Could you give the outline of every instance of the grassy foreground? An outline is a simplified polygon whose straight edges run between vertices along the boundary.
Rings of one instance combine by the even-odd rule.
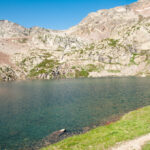
[[[150,150],[150,142],[149,142],[143,146],[142,149],[143,150]]]
[[[118,121],[114,123],[104,126],[98,127],[84,134],[78,135],[71,137],[68,138],[55,144],[49,146],[45,148],[40,149],[43,150],[104,150],[114,145],[119,142],[131,139],[135,139],[134,138],[145,134],[150,133],[150,106],[149,106],[133,111],[125,115]]]

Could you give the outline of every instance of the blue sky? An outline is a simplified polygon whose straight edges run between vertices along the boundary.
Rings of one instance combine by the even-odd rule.
[[[136,1],[137,0],[0,0],[0,20],[8,20],[17,23],[26,27],[38,26],[52,29],[61,30],[66,29],[72,26],[77,24],[85,17],[91,12],[94,12],[100,9],[113,8],[113,7],[122,5],[129,4]]]

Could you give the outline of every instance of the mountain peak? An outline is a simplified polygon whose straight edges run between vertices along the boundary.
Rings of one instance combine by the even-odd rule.
[[[20,25],[7,20],[0,20],[0,28],[1,34],[0,32],[0,37],[4,38],[17,37],[24,36],[26,35],[28,31],[26,30],[29,30]]]
[[[69,33],[90,40],[88,41],[95,40],[101,40],[109,37],[114,28],[122,24],[126,24],[137,21],[139,20],[139,16],[141,16],[144,18],[150,17],[150,0],[139,0],[138,2],[125,6],[121,6],[110,9],[100,10],[96,12],[92,13],[91,13],[78,24],[78,25],[73,27],[69,29]]]

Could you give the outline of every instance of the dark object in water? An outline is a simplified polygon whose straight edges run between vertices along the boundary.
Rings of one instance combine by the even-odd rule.
[[[46,141],[46,144],[48,142],[48,143],[51,143],[51,144],[57,142],[60,138],[66,132],[66,129],[62,129],[58,131],[53,132],[53,133],[48,136],[46,138],[45,137],[43,141]],[[45,143],[45,142],[44,143]]]
[[[65,135],[65,133],[68,134],[65,132],[67,132],[66,129],[63,129],[56,131],[46,137],[40,141],[38,142],[34,145],[30,147],[25,148],[24,150],[28,149],[29,150],[37,150],[41,148],[41,147],[45,147],[49,145],[57,142],[65,138],[66,138],[67,135]]]
[[[66,129],[61,129],[61,130],[53,132],[50,136],[50,137],[54,137],[57,138],[66,132]]]

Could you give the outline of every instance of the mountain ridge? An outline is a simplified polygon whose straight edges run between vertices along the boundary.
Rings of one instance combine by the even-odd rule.
[[[61,31],[54,30],[37,27],[27,28],[6,20],[0,20],[0,59],[4,61],[0,61],[0,80],[4,81],[28,79],[42,79],[65,78],[91,77],[112,76],[148,76],[150,73],[150,0],[139,0],[139,1],[129,5],[117,7],[111,9],[101,10],[90,14],[77,25],[67,30]]]

